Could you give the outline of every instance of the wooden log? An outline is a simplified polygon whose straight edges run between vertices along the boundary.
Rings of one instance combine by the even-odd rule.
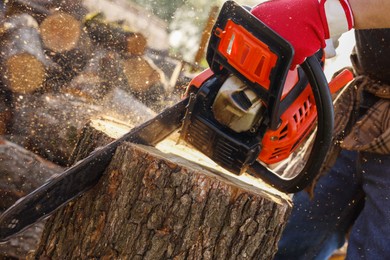
[[[137,123],[144,122],[146,117],[149,120],[152,110],[145,112],[145,105],[155,111],[160,111],[163,106],[170,105],[163,103],[167,94],[165,77],[161,69],[156,66],[153,61],[145,56],[134,56],[131,58],[123,58],[116,52],[108,50],[105,48],[95,48],[93,57],[89,61],[83,71],[75,78],[79,79],[83,77],[87,80],[91,77],[91,81],[95,81],[101,87],[98,89],[92,86],[88,87],[91,83],[85,82],[85,86],[69,84],[66,88],[74,92],[80,90],[80,94],[84,94],[88,96],[98,96],[103,97],[105,92],[109,97],[103,99],[107,101],[111,99],[111,103],[114,111],[122,111],[121,115],[129,114],[129,117],[124,118],[120,116],[121,120],[128,120],[136,117],[140,119],[136,121]],[[135,96],[139,101],[135,100],[132,104],[128,101],[133,99]]]
[[[74,16],[80,20],[86,15],[88,11],[86,7],[82,5],[82,0],[36,0],[32,1],[28,0],[7,0],[5,4],[5,11],[7,16],[13,16],[11,15],[26,13],[32,16],[40,23],[48,16],[52,14],[56,10],[60,10],[63,12],[68,13]]]
[[[48,179],[55,174],[62,172],[64,169],[42,158],[3,138],[0,138],[0,197],[2,198],[0,202],[0,212],[4,211],[19,199],[44,183]],[[0,256],[24,259],[29,251],[33,250],[37,247],[43,228],[43,222],[40,222],[9,240],[5,243],[0,244]]]
[[[98,102],[106,95],[109,90],[109,86],[105,80],[95,73],[89,72],[82,72],[76,76],[68,83],[64,86],[60,88],[62,93],[68,93],[74,96],[82,97],[90,103],[94,103]]]
[[[87,123],[79,137],[78,142],[73,152],[69,161],[74,164],[81,160],[85,158],[96,149],[101,146],[105,145],[117,139],[126,133],[131,129],[131,126],[123,124],[123,122],[111,117],[102,117],[104,118],[94,119]]]
[[[82,99],[75,98],[70,95],[47,93],[42,95],[26,96],[18,96],[14,103],[14,113],[10,132],[12,133],[11,140],[28,149],[35,152],[46,159],[64,166],[68,164],[67,160],[75,146],[79,132],[86,123],[94,116],[98,116],[102,108],[85,103]]]
[[[6,6],[2,0],[0,3],[0,23],[3,23],[3,21],[5,18],[6,10]]]
[[[70,14],[75,17],[79,20],[82,20],[84,17],[88,12],[87,8],[83,5],[83,1],[81,0],[37,0],[42,4],[51,10],[60,10],[69,14]]]
[[[123,60],[122,64],[123,68],[123,72],[126,80],[128,84],[128,91],[131,93],[148,106],[157,111],[161,111],[161,98],[165,95],[167,84],[164,73],[154,64],[152,60],[145,56],[132,56]]]
[[[131,125],[135,126],[140,124],[154,117],[156,114],[153,110],[135,98],[125,90],[118,88],[113,88],[104,98],[101,103],[104,108],[106,112],[106,115],[117,118],[120,120],[124,121]]]
[[[67,84],[61,86],[60,91],[63,93],[70,93],[73,95],[83,97],[90,102],[100,102],[102,98],[114,88],[123,88],[128,85],[122,71],[119,54],[102,48],[96,48],[91,58],[87,63],[82,72],[75,77]]]
[[[168,94],[171,94],[175,92],[180,76],[184,70],[184,61],[180,59],[175,58],[169,55],[168,51],[161,51],[153,50],[149,49],[147,52],[147,56],[151,58],[155,65],[163,71],[167,80],[168,84]]]
[[[135,56],[123,60],[123,65],[124,73],[129,84],[132,90],[139,93],[145,93],[150,90],[151,87],[155,85],[161,85],[164,77],[159,70],[149,58],[142,56]]]
[[[81,22],[79,21],[71,15],[63,12],[55,12],[47,17],[39,26],[41,36],[44,46],[48,49],[52,51],[62,53],[71,50],[75,48],[79,42],[82,33],[82,29]]]
[[[126,79],[119,54],[102,48],[96,48],[94,54],[82,72],[73,79],[67,84],[62,87],[59,92],[83,98],[89,103],[104,107],[107,115],[129,123],[131,125],[138,125],[154,117],[156,113],[139,100],[135,98],[133,94],[128,91],[129,88]]]
[[[32,259],[45,258],[57,259],[66,256],[67,259],[84,259],[88,258],[107,259],[271,259],[276,251],[278,241],[291,208],[291,202],[286,195],[262,187],[246,183],[236,177],[203,167],[173,155],[164,153],[152,147],[124,143],[117,150],[112,161],[105,174],[97,185],[83,196],[59,211],[54,217],[48,220],[40,245],[31,257]],[[90,128],[90,132],[80,144],[90,150],[90,137],[100,137],[103,143],[107,142],[107,136],[95,129]]]
[[[5,135],[7,134],[9,125],[12,117],[11,100],[11,95],[6,91],[0,91],[0,135],[4,136]],[[0,84],[0,88],[2,88],[1,83]]]
[[[102,46],[110,50],[115,51],[124,55],[143,55],[145,51],[147,45],[147,41],[145,37],[140,33],[132,31],[129,27],[120,23],[116,22],[111,22],[107,21],[102,13],[92,14],[86,18],[85,24],[87,32],[95,44]]]
[[[155,114],[148,108],[132,96],[121,91],[110,94],[99,103],[93,104],[84,101],[85,99],[67,94],[61,94],[47,93],[40,95],[19,95],[14,101],[14,113],[9,131],[12,133],[11,140],[28,149],[34,151],[46,159],[61,165],[69,165],[69,158],[78,140],[78,136],[85,125],[89,120],[106,116],[114,117],[124,121],[128,124],[139,124],[141,119],[145,120],[152,117]]]
[[[68,83],[76,76],[83,71],[87,63],[91,56],[92,50],[89,46],[88,38],[84,40],[82,44],[77,45],[77,48],[67,51],[63,53],[58,53],[50,51],[46,51],[46,53],[60,68],[49,73],[48,77],[45,82],[44,86],[46,90],[58,90],[63,85]]]
[[[55,63],[59,65],[60,69],[50,74],[46,87],[51,88],[61,86],[83,71],[84,68],[91,57],[93,50],[90,39],[87,34],[83,30],[82,22],[75,17],[65,12],[58,11],[47,16],[40,25],[39,29],[45,51],[45,52]]]
[[[48,15],[52,12],[40,1],[20,0],[9,0],[4,2],[6,16],[10,16],[24,14],[28,14],[30,15],[39,23]]]
[[[41,88],[46,78],[46,72],[53,67],[53,63],[44,55],[38,31],[38,25],[32,17],[26,14],[23,14],[7,18],[0,29],[3,35],[1,39],[1,66],[0,71],[4,85],[13,92],[18,93],[31,93]]]
[[[0,202],[0,210],[4,210],[11,206],[17,199],[26,195],[34,189],[38,187],[55,174],[62,172],[64,168],[45,160],[32,152],[25,149],[1,137],[0,140],[0,167],[1,171],[0,178],[0,196],[2,199]]]

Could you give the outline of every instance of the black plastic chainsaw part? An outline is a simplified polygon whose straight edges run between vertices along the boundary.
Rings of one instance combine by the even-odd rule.
[[[50,179],[44,184],[26,196],[20,199],[0,216],[0,242],[6,241],[9,237],[22,231],[36,222],[51,215],[55,211],[73,199],[79,196],[96,184],[104,173],[112,158],[118,146],[124,142],[130,142],[147,145],[155,145],[180,127],[188,101],[188,99],[183,99],[182,101],[164,111],[154,118],[133,129],[127,134],[105,146],[94,151],[87,157],[62,173]]]

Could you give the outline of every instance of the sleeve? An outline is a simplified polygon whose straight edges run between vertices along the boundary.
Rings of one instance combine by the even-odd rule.
[[[320,6],[320,12],[322,21],[324,25],[325,31],[325,37],[328,39],[332,37],[336,36],[348,31],[353,28],[354,23],[352,10],[348,1],[349,0],[319,0]]]

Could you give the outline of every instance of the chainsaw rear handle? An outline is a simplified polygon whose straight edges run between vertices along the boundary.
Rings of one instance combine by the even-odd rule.
[[[257,161],[250,165],[247,171],[251,175],[259,177],[272,186],[284,192],[293,193],[300,191],[310,184],[318,174],[325,159],[329,149],[332,144],[332,134],[334,126],[334,113],[332,100],[327,81],[317,57],[314,55],[305,60],[301,65],[307,77],[313,92],[317,109],[317,133],[308,159],[304,167],[296,177],[288,178],[284,178],[274,173],[259,162]]]

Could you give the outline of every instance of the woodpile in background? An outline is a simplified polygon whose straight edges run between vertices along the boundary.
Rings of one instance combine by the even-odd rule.
[[[21,0],[10,0],[1,4],[0,43],[0,88],[1,92],[0,113],[0,133],[20,145],[62,165],[67,165],[67,160],[77,140],[77,134],[89,119],[101,116],[113,116],[132,125],[136,125],[150,118],[165,106],[164,100],[171,95],[168,76],[146,55],[147,40],[141,33],[133,31],[129,26],[120,21],[108,22],[101,13],[89,13],[80,0],[39,0],[35,1]],[[56,134],[55,140],[50,136]]]
[[[101,118],[131,127],[139,124],[151,118],[166,106],[165,100],[178,100],[178,96],[171,97],[175,82],[171,79],[177,79],[181,67],[179,61],[171,62],[172,68],[158,67],[150,57],[146,39],[142,33],[134,31],[121,21],[107,21],[101,13],[90,13],[80,0],[9,0],[0,2],[0,137],[0,180],[6,180],[0,183],[1,211],[13,204],[16,200],[40,185],[52,174],[60,172],[72,162],[71,157],[83,128],[90,120]],[[20,237],[0,246],[0,254],[9,257],[22,257],[35,246],[38,236],[36,231],[43,229],[41,224]],[[163,65],[160,55],[159,65]],[[7,165],[1,164],[7,160]]]

